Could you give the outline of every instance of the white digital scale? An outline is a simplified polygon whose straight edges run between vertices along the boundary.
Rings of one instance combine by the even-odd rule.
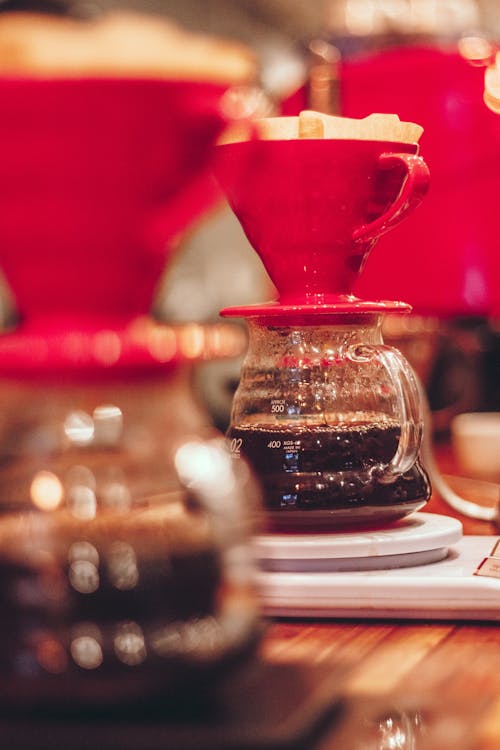
[[[462,524],[454,518],[418,511],[385,529],[364,532],[266,534],[256,538],[254,546],[261,566],[257,578],[264,612],[273,616],[297,617],[390,618],[461,620],[500,620],[500,578],[476,573],[482,561],[490,556],[499,538],[495,536],[463,536]]]

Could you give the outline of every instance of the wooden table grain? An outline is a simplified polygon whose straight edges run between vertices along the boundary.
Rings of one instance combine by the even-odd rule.
[[[276,619],[271,622],[261,647],[264,658],[272,662],[297,662],[326,666],[337,679],[343,709],[314,746],[316,750],[500,750],[500,626],[492,622],[353,620],[294,620]],[[465,534],[498,535],[499,530],[489,523],[461,518]],[[435,493],[425,511],[455,515]],[[445,469],[449,468],[448,456],[445,452],[442,459]]]

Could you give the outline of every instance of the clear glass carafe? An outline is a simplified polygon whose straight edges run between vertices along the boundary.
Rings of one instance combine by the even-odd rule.
[[[303,316],[295,322],[286,318],[249,318],[249,349],[243,365],[240,384],[235,395],[228,437],[232,455],[236,458],[245,456],[254,468],[263,485],[266,514],[271,526],[376,524],[399,518],[424,506],[430,495],[429,480],[418,459],[423,427],[423,418],[418,385],[411,367],[397,349],[384,345],[381,333],[382,315],[328,315]]]

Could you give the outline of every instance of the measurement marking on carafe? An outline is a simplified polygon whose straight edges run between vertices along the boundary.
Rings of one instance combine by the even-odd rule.
[[[283,399],[273,399],[271,402],[271,413],[274,414],[281,414],[285,412],[285,400]]]
[[[233,438],[230,442],[230,451],[232,455],[236,457],[240,457],[241,455],[241,449],[243,441],[242,438]]]

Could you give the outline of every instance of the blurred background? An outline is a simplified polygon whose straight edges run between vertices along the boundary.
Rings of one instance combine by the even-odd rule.
[[[373,111],[394,112],[425,127],[420,149],[432,172],[432,189],[424,205],[403,226],[380,240],[366,267],[356,293],[365,298],[400,299],[412,303],[414,313],[407,319],[386,320],[385,339],[401,347],[421,376],[427,388],[437,435],[447,435],[452,417],[463,410],[500,410],[500,273],[497,199],[500,183],[500,116],[495,112],[494,95],[485,103],[484,72],[493,66],[500,33],[500,10],[495,0],[237,0],[3,0],[0,10],[42,11],[87,19],[116,8],[171,18],[188,29],[245,43],[257,57],[264,113],[297,114],[303,107],[361,118]],[[270,300],[275,293],[256,255],[250,248],[237,221],[220,196],[183,238],[158,290],[154,304],[155,317],[164,322],[217,322],[220,307]],[[217,425],[223,430],[227,424],[231,399],[239,375],[240,359],[207,363],[198,372],[199,385]],[[6,324],[15,315],[8,289],[4,284],[1,313]]]
[[[0,0],[0,270],[0,441],[0,600],[8,613],[0,653],[3,675],[36,679],[31,699],[101,700],[134,698],[146,683],[155,695],[157,666],[188,663],[215,666],[254,647],[259,631],[250,542],[260,495],[244,462],[230,460],[224,439],[212,440],[214,425],[225,433],[247,341],[244,323],[219,319],[220,308],[272,301],[276,292],[209,171],[214,145],[233,114],[294,115],[305,109],[360,118],[379,111],[423,125],[420,151],[431,171],[431,190],[420,207],[374,247],[353,292],[365,300],[399,300],[412,304],[411,315],[385,317],[384,340],[404,352],[427,392],[432,418],[424,432],[440,443],[441,471],[462,480],[477,470],[450,458],[449,441],[456,419],[466,412],[493,412],[494,422],[481,423],[462,455],[479,457],[477,477],[488,480],[480,510],[446,495],[435,470],[432,485],[451,506],[478,519],[497,520],[500,474],[500,413],[500,5],[493,0]],[[70,673],[97,675],[90,691],[77,679],[74,693],[44,678]],[[159,650],[148,638],[157,617],[158,591],[167,592]],[[104,641],[98,628],[132,621],[133,626]],[[100,680],[101,664],[110,665],[116,691]],[[49,635],[40,640],[33,600]],[[24,527],[23,513],[35,509],[35,526]],[[141,668],[147,682],[136,681],[130,665]],[[7,698],[27,703],[22,687]],[[84,618],[86,631],[73,629]]]

